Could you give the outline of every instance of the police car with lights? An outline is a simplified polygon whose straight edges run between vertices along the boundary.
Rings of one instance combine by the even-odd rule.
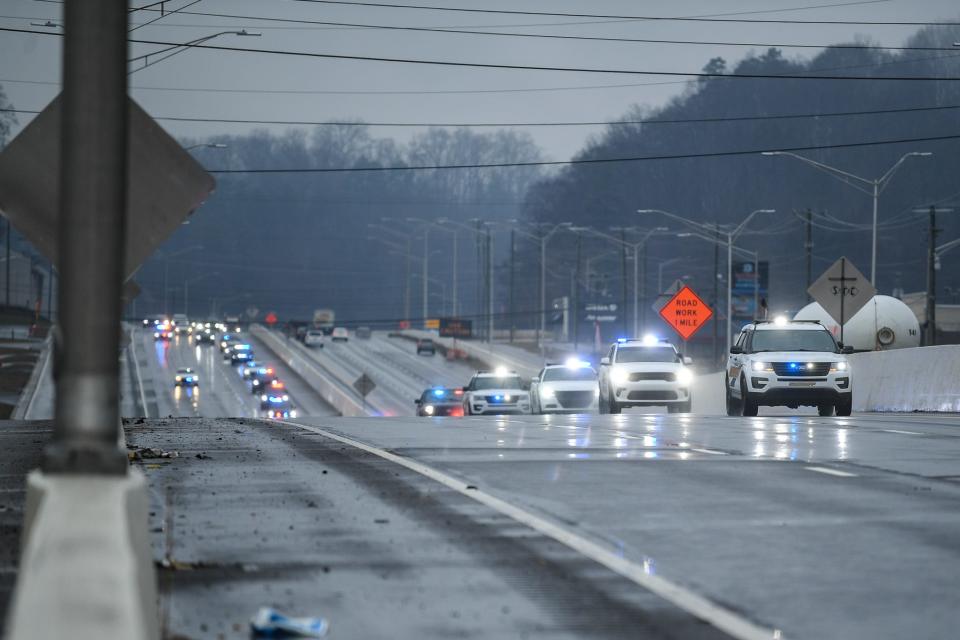
[[[279,406],[290,401],[290,399],[286,389],[284,383],[279,380],[273,380],[266,388],[260,397],[261,403],[260,409],[267,410],[272,407]]]
[[[421,417],[449,416],[460,417],[464,416],[463,399],[464,391],[459,388],[452,388],[436,387],[425,390],[414,402],[417,407],[417,415]]]
[[[610,347],[608,354],[601,359],[601,368],[599,376],[599,413],[620,413],[623,408],[646,406],[666,406],[670,413],[691,412],[693,374],[688,366],[692,359],[681,355],[673,344],[660,340],[653,336],[645,336],[642,340],[620,339]]]
[[[531,406],[534,413],[542,414],[549,413],[580,413],[597,411],[599,398],[598,375],[588,362],[582,361],[577,358],[572,358],[563,364],[548,364],[532,379],[530,388]]]
[[[849,416],[852,410],[852,380],[850,366],[845,354],[852,353],[852,348],[842,346],[819,321],[790,321],[783,317],[770,321],[756,321],[744,327],[730,350],[726,369],[725,384],[726,409],[728,415],[757,416],[759,406],[786,406],[792,408],[803,406],[816,406],[820,416],[840,415]]]
[[[199,375],[190,368],[181,368],[177,370],[175,377],[175,386],[197,386],[199,383]]]
[[[259,367],[253,371],[253,372],[249,377],[251,384],[251,393],[260,393],[265,388],[278,379],[277,378],[274,369],[270,367]]]
[[[464,389],[463,406],[465,415],[530,414],[530,394],[525,389],[520,377],[516,372],[509,371],[504,368],[499,368],[494,371],[479,371],[474,374],[469,383]]]
[[[288,401],[284,401],[272,405],[265,410],[266,417],[275,419],[292,418],[297,418],[297,412],[294,406]]]

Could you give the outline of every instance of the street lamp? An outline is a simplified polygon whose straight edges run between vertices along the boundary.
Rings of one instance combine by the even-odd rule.
[[[722,243],[727,247],[727,316],[726,345],[728,353],[732,342],[732,257],[735,241],[753,218],[759,213],[774,213],[775,209],[760,209],[752,211],[743,221],[732,230],[726,231],[665,211],[656,209],[641,209],[637,213],[658,213],[681,222],[689,227],[700,231],[709,237],[709,234],[726,235],[726,241]]]
[[[143,60],[143,66],[132,70],[128,71],[128,76],[136,72],[168,59],[193,47],[218,37],[225,35],[230,35],[250,37],[258,37],[263,34],[253,32],[249,32],[245,29],[238,30],[223,31],[189,41],[182,44],[177,44],[155,51],[137,56],[128,60],[128,64]],[[167,53],[169,54],[150,62],[151,57],[159,55]]]
[[[169,265],[170,259],[191,251],[204,249],[204,245],[193,245],[169,254],[160,251],[156,251],[164,261],[164,315],[169,317]]]
[[[788,156],[796,159],[824,172],[852,187],[873,197],[871,266],[871,284],[876,285],[877,243],[878,217],[878,207],[879,195],[885,190],[893,176],[903,163],[910,157],[926,157],[933,156],[932,152],[910,152],[905,154],[879,178],[871,179],[864,178],[791,152],[783,151],[767,151],[760,154],[767,156]]]
[[[572,222],[563,222],[555,225],[546,232],[543,232],[548,225],[542,223],[537,225],[539,233],[536,234],[514,227],[516,232],[535,240],[539,243],[540,251],[540,307],[539,311],[540,321],[537,331],[537,346],[542,352],[543,338],[546,328],[546,253],[548,240],[559,231],[572,229]],[[516,219],[509,222],[516,223]]]
[[[203,147],[208,148],[223,149],[228,148],[228,145],[223,143],[198,143],[184,148],[185,151],[189,151],[195,149]]]

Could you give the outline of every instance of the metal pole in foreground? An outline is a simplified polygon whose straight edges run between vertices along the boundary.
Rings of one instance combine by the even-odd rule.
[[[45,472],[73,472],[123,475],[127,469],[126,455],[116,446],[119,423],[119,346],[127,181],[127,4],[125,0],[70,0],[64,5],[65,31],[63,54],[63,102],[61,136],[59,247],[61,319],[56,342],[55,375],[57,386],[54,436],[43,463]]]
[[[727,238],[727,299],[726,312],[727,316],[726,323],[726,351],[729,353],[732,341],[732,290],[733,286],[732,277],[732,243],[733,241],[732,234],[728,233]]]

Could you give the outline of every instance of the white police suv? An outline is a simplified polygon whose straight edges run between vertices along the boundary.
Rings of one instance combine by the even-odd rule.
[[[744,327],[730,350],[726,369],[725,384],[726,409],[728,415],[757,416],[759,406],[816,406],[821,416],[839,415],[849,416],[852,409],[852,373],[846,355],[853,350],[837,342],[829,331],[817,321],[789,321],[783,317],[772,321],[757,321]]]
[[[694,377],[692,371],[687,367],[691,362],[690,358],[681,356],[675,346],[668,342],[659,340],[652,336],[647,336],[642,340],[619,340],[611,346],[607,356],[601,359],[601,368],[599,376],[599,413],[620,413],[623,407],[650,406],[666,406],[670,413],[691,411],[692,397],[691,387]]]
[[[464,389],[463,400],[464,415],[472,415],[529,414],[531,409],[529,392],[523,388],[523,383],[518,373],[499,368],[494,371],[479,371],[474,374],[469,383]]]
[[[597,372],[588,363],[577,358],[572,358],[563,364],[548,364],[532,379],[530,388],[531,406],[534,413],[542,414],[551,413],[592,413],[597,411],[599,393]]]

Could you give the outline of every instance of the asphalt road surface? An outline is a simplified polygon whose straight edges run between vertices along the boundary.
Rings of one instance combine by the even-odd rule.
[[[167,637],[247,637],[247,621],[260,605],[274,605],[294,615],[323,615],[331,621],[330,638],[418,637],[533,638],[953,638],[960,625],[956,588],[960,557],[960,417],[868,415],[839,418],[787,415],[746,419],[630,413],[619,416],[574,416],[449,419],[310,418],[296,421],[305,426],[255,420],[168,420],[127,427],[130,443],[180,451],[177,459],[141,462],[152,486],[155,554],[168,568],[161,570],[163,617]]]

